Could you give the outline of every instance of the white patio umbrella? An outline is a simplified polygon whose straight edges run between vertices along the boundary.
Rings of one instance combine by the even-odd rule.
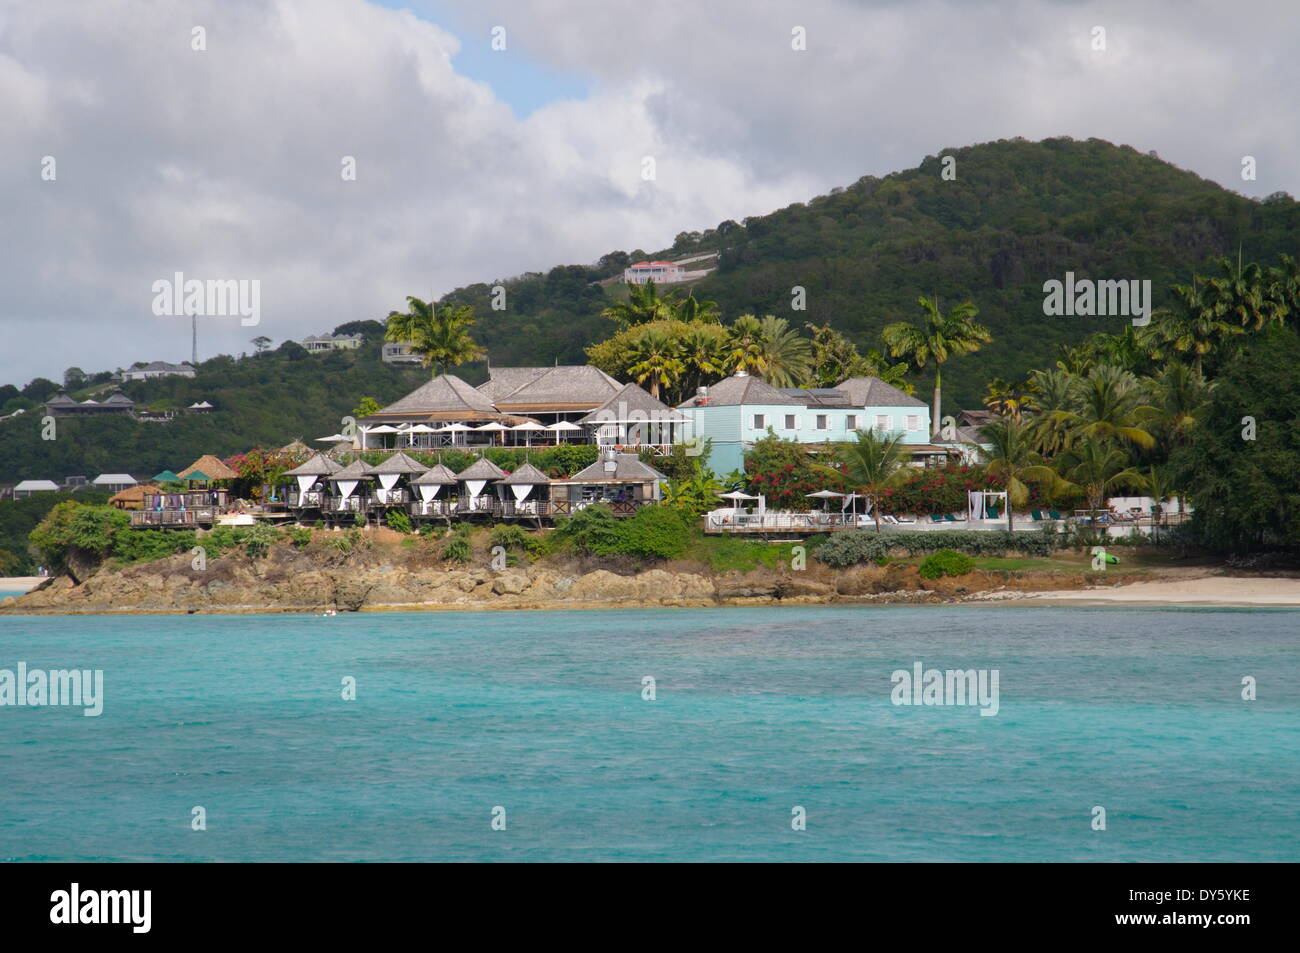
[[[488,423],[473,429],[481,432],[486,431],[504,431],[510,429],[498,421],[492,421]]]
[[[748,500],[762,500],[760,496],[743,493],[742,491],[736,490],[725,493],[717,494],[722,498],[727,499],[733,502],[733,515],[738,515],[741,501]]]
[[[340,433],[319,438],[314,438],[316,442],[325,442],[336,443],[353,439],[343,434]]]
[[[805,496],[809,498],[824,500],[835,498],[843,498],[846,494],[825,489],[810,493]],[[824,503],[822,512],[826,512],[826,506]]]
[[[560,433],[564,432],[581,431],[582,427],[569,421],[559,421],[545,429],[557,432],[557,443],[559,442],[558,438]]]
[[[474,429],[462,423],[451,423],[437,429],[438,433],[451,433],[453,447],[456,442],[456,434]]]
[[[512,426],[510,429],[516,432],[524,432],[527,434],[526,441],[526,446],[531,446],[531,438],[532,432],[546,430],[547,428],[537,422],[528,422]]]

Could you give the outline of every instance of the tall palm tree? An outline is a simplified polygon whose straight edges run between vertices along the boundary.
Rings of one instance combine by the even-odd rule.
[[[908,456],[902,442],[904,434],[877,433],[871,430],[857,430],[855,442],[842,444],[835,449],[840,468],[818,465],[819,469],[843,477],[853,489],[866,495],[872,501],[872,511],[877,532],[880,528],[880,515],[879,496],[884,489],[900,481],[906,472]]]
[[[994,377],[988,384],[984,404],[992,411],[1000,416],[1021,420],[1024,411],[1032,409],[1036,406],[1033,390],[1034,386],[1032,381],[1010,383],[999,377]]]
[[[1161,444],[1170,447],[1186,442],[1209,398],[1209,385],[1196,370],[1185,364],[1170,363],[1152,377],[1145,379],[1148,404],[1155,409],[1150,418],[1150,427],[1160,439]]]
[[[412,353],[419,355],[425,365],[434,368],[437,374],[445,374],[447,369],[482,357],[483,351],[472,338],[468,329],[475,324],[472,307],[467,305],[445,305],[439,308],[433,303],[407,296],[409,310],[405,315],[395,311],[389,314],[384,340],[408,344]]]
[[[649,382],[651,396],[659,399],[661,388],[673,386],[683,373],[684,366],[678,352],[677,344],[673,337],[657,328],[647,328],[633,343],[633,362],[628,371],[639,384]]]
[[[1029,410],[1028,419],[1037,453],[1050,458],[1063,450],[1069,443],[1069,429],[1063,414],[1071,409],[1077,386],[1076,376],[1059,367],[1048,370],[1038,370],[1031,373],[1031,380],[1034,387],[1036,407]]]
[[[792,328],[786,319],[767,315],[760,322],[764,368],[762,374],[766,382],[777,388],[801,386],[807,382],[811,365],[811,350],[809,341]]]
[[[893,356],[907,358],[920,371],[931,361],[935,362],[936,370],[933,404],[932,428],[938,429],[942,420],[941,411],[941,367],[950,357],[972,353],[993,339],[988,329],[974,321],[979,309],[970,301],[956,305],[945,314],[940,310],[937,300],[920,296],[918,302],[924,312],[921,326],[899,321],[884,328],[881,336]]]
[[[1138,339],[1151,357],[1160,360],[1176,355],[1188,357],[1199,373],[1204,359],[1222,345],[1228,337],[1243,333],[1242,328],[1227,321],[1220,310],[1222,298],[1216,298],[1211,288],[1194,275],[1191,285],[1174,285],[1171,289],[1174,301],[1171,307],[1161,308],[1153,312],[1150,324],[1138,331]]]
[[[1235,265],[1228,257],[1222,256],[1216,260],[1221,275],[1209,280],[1209,301],[1215,313],[1231,324],[1250,330],[1259,330],[1269,324],[1279,323],[1286,317],[1286,303],[1270,294],[1271,277],[1256,263],[1242,264],[1240,247]]]
[[[1166,468],[1150,466],[1143,475],[1143,488],[1155,504],[1152,514],[1154,536],[1158,539],[1160,528],[1165,524],[1165,517],[1162,504],[1175,495],[1176,489],[1173,483],[1172,475]]]
[[[614,303],[601,312],[602,316],[613,320],[626,327],[671,318],[672,309],[668,301],[660,297],[653,280],[649,280],[642,284],[627,284],[628,300]]]
[[[679,352],[685,367],[684,379],[690,388],[686,395],[706,382],[714,381],[726,374],[728,357],[728,333],[721,325],[695,324],[689,326],[678,339]]]
[[[1004,481],[1006,486],[1008,531],[1014,530],[1014,508],[1025,503],[1030,493],[1024,480],[1054,483],[1059,481],[1055,472],[1034,449],[1035,443],[1031,428],[1026,422],[1010,417],[1002,417],[987,424],[981,429],[982,442],[990,446],[985,452],[987,473]]]

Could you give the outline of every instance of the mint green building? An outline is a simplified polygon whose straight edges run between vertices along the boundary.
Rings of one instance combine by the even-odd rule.
[[[690,420],[686,428],[688,439],[713,441],[706,465],[720,476],[743,468],[744,454],[770,430],[781,438],[814,447],[850,441],[857,430],[866,429],[903,434],[903,442],[912,451],[913,463],[922,464],[931,459],[946,459],[952,450],[931,442],[930,408],[919,400],[874,377],[851,378],[832,388],[778,389],[742,371],[701,391],[676,409]]]

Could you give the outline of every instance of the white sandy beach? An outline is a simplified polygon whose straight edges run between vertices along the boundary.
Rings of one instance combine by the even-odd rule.
[[[1022,603],[1037,603],[1088,605],[1116,604],[1261,607],[1300,607],[1300,578],[1280,577],[1259,577],[1241,578],[1217,576],[1206,576],[1197,578],[1133,584],[1111,588],[1051,591],[1029,594],[1015,600]]]

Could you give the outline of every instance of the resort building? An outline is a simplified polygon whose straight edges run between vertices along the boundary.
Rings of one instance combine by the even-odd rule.
[[[419,355],[413,353],[409,344],[396,342],[385,342],[382,346],[381,358],[384,363],[391,364],[421,365],[423,361]]]
[[[90,399],[79,402],[67,395],[64,391],[60,391],[44,404],[46,414],[55,417],[77,417],[130,416],[134,415],[134,402],[120,392],[115,392],[101,402]]]
[[[932,443],[928,405],[875,377],[851,378],[832,388],[778,389],[740,370],[733,376],[704,389],[676,409],[689,419],[689,439],[694,442],[713,441],[707,464],[717,475],[743,469],[743,458],[755,442],[771,434],[818,449],[853,440],[858,429],[901,435],[915,465],[946,461],[955,451]]]
[[[30,497],[37,493],[48,492],[56,492],[60,491],[59,485],[53,481],[49,480],[30,479],[21,481],[13,487],[12,494],[14,499],[22,499]]]
[[[476,389],[455,375],[445,374],[431,380],[398,401],[358,421],[362,450],[383,447],[427,449],[502,446],[517,447],[548,446],[560,443],[595,443],[616,448],[650,446],[663,453],[680,435],[687,419],[633,384],[623,385],[595,367],[585,366],[491,368],[489,380]]]
[[[169,376],[180,376],[190,378],[195,376],[194,367],[188,363],[174,364],[161,361],[156,361],[148,363],[135,363],[132,367],[121,372],[122,381],[140,381]]]
[[[360,333],[351,335],[309,335],[300,342],[307,351],[315,353],[337,350],[355,349],[360,347],[364,340],[364,336]]]
[[[665,284],[674,283],[686,280],[686,274],[683,268],[676,263],[667,261],[643,261],[626,268],[624,272],[624,281],[629,284],[644,284],[652,279],[657,284]]]

